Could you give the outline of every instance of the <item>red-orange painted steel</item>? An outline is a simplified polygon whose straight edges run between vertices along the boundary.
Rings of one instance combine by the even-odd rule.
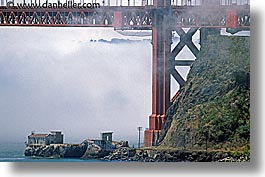
[[[166,22],[167,15],[165,14],[158,13],[153,15],[152,38],[152,42],[153,46],[152,47],[153,51],[152,60],[152,112],[149,118],[149,128],[145,132],[145,143],[144,141],[145,146],[153,146],[157,145],[157,143],[164,119],[167,108],[170,106],[170,66],[170,59],[171,45],[172,35],[170,26]],[[157,6],[165,5],[163,3],[154,1]]]
[[[168,3],[162,3],[158,0],[159,9],[155,6],[128,6],[130,7],[122,6],[112,6],[108,7],[106,6],[96,9],[60,8],[50,9],[52,8],[38,8],[20,9],[15,7],[10,9],[2,6],[0,8],[0,26],[54,26],[63,27],[61,26],[92,27],[94,26],[99,27],[104,27],[114,26],[117,30],[119,25],[121,30],[123,29],[150,29],[154,23],[153,18],[154,11],[158,11],[170,12],[167,17],[171,19],[168,24],[172,25],[173,28],[178,27],[188,28],[191,27],[225,28],[226,24],[230,27],[235,27],[235,22],[238,28],[249,28],[250,26],[249,20],[250,12],[249,5],[243,6],[211,6],[211,9],[201,6],[170,6],[170,10],[164,10],[168,7],[160,7]],[[229,9],[236,9],[231,14]],[[120,26],[120,21],[123,24]],[[120,11],[122,15],[118,13]],[[115,15],[118,18],[114,18]]]
[[[229,28],[236,28],[237,26],[237,14],[236,10],[232,9],[227,9],[226,12],[226,27]]]
[[[114,11],[114,21],[113,25],[115,29],[120,29],[122,26],[122,12],[120,11]]]

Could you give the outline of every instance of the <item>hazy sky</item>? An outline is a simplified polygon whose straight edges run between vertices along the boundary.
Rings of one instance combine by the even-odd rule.
[[[109,130],[114,132],[114,139],[118,140],[125,139],[135,143],[137,139],[137,126],[148,127],[148,117],[151,113],[151,46],[150,42],[125,43],[121,44],[97,43],[90,43],[90,38],[95,40],[102,39],[110,40],[114,38],[121,38],[135,40],[140,40],[144,38],[123,36],[108,28],[37,28],[33,27],[27,28],[10,28],[0,27],[0,34],[0,142],[24,142],[28,134],[33,130],[37,132],[47,132],[51,130],[60,130],[64,131],[66,142],[80,142],[87,137],[99,137],[100,132]],[[183,75],[186,75],[187,68],[181,67],[179,69]],[[173,84],[172,88],[177,89],[178,84]]]
[[[132,143],[137,143],[137,126],[148,127],[148,117],[151,113],[151,55],[152,47],[150,41],[140,41],[144,39],[150,39],[152,36],[140,37],[124,36],[116,32],[111,28],[81,28],[15,27],[0,27],[0,34],[0,143],[8,141],[15,142],[24,142],[28,134],[33,130],[37,132],[47,132],[51,130],[63,130],[67,142],[80,142],[87,138],[99,137],[102,131],[113,131],[115,140],[128,140]],[[135,40],[139,42],[117,44],[113,43],[89,42],[91,39],[95,40],[104,39],[109,41],[114,38]],[[177,58],[182,59],[195,58],[189,54],[186,46]],[[178,71],[186,78],[188,67],[177,67]],[[179,85],[172,79],[172,96]],[[194,42],[198,42],[198,33],[193,38]],[[176,45],[178,41],[173,41],[172,48]]]
[[[129,44],[90,43],[89,39],[94,39],[129,38],[116,33],[112,29],[84,28],[0,28],[0,124],[0,141],[24,141],[31,130],[46,132],[50,130],[62,130],[65,134],[66,141],[81,141],[88,137],[98,137],[101,131],[114,130],[114,139],[137,139],[137,126],[147,127],[148,116],[151,112],[151,42],[140,42]],[[134,40],[138,37],[129,37]]]
[[[101,39],[110,40],[114,38],[137,40],[142,40],[144,37],[130,37],[121,35],[110,28],[39,28],[35,27],[5,28],[1,27],[0,32],[0,126],[0,142],[11,141],[25,141],[28,134],[33,130],[37,132],[47,132],[51,130],[63,130],[67,142],[79,142],[88,137],[99,137],[100,132],[109,130],[114,132],[114,139],[118,140],[125,139],[131,142],[137,142],[137,126],[148,127],[148,117],[151,113],[151,41],[118,44],[97,42],[88,42],[92,39],[96,40]],[[188,68],[179,68],[184,71]]]

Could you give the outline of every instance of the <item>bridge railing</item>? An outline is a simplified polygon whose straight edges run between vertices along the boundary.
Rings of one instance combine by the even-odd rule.
[[[21,9],[17,7],[12,9],[0,7],[0,26],[68,26],[85,26],[89,27],[96,26],[115,27],[115,29],[151,29],[153,22],[153,15],[154,10],[152,6],[147,6],[143,7],[139,6],[135,7],[126,7],[120,8],[120,6],[110,6],[112,7],[105,6],[104,8],[96,9],[89,9],[85,10],[76,8],[50,8],[46,9],[40,8],[29,8]],[[185,28],[194,27],[204,27],[219,28],[223,27],[234,28],[238,27],[245,28],[250,28],[250,15],[249,6],[245,6],[239,5],[236,9],[234,6],[228,7],[227,5],[223,6],[213,6],[205,9],[204,4],[194,6],[190,5],[182,6],[172,6],[172,10],[171,14],[170,23],[176,27],[181,27]],[[85,2],[97,2],[97,0],[81,0]],[[204,3],[208,0],[197,0],[196,3],[199,2]],[[219,3],[224,1],[218,0],[211,0]],[[47,2],[56,2],[56,0],[51,0]],[[25,2],[32,1],[30,0],[25,0]],[[110,2],[114,0],[106,0]],[[41,3],[45,0],[40,0]]]

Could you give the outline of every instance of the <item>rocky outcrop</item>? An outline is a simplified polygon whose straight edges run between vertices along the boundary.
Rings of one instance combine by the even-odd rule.
[[[250,114],[249,110],[250,104],[250,54],[249,37],[233,37],[212,35],[208,36],[207,43],[203,45],[199,54],[192,66],[185,85],[181,90],[180,94],[173,104],[168,110],[165,117],[165,121],[160,136],[160,147],[174,148],[190,150],[203,150],[207,147],[212,150],[233,151],[245,151],[250,149]]]
[[[128,141],[124,141],[106,142],[102,143],[101,145],[106,145],[101,147],[100,145],[96,144],[95,145],[96,142],[92,140],[85,140],[80,144],[57,144],[33,146],[27,146],[24,152],[25,156],[32,156],[48,158],[76,158],[89,159],[93,159],[102,158],[110,154],[114,149],[119,148],[128,147]],[[109,148],[110,146],[114,148]]]
[[[115,147],[117,149],[123,147],[129,147],[129,145],[128,141],[113,141],[112,143]]]
[[[105,150],[99,146],[95,144],[88,144],[87,148],[85,152],[82,156],[81,158],[84,159],[94,159],[101,158],[109,154],[112,151]]]
[[[130,159],[135,156],[136,152],[137,151],[133,148],[125,147],[121,147],[115,150],[107,156],[106,156],[102,159],[109,160],[124,160],[129,161],[134,160],[136,159]]]
[[[88,144],[86,143],[83,143],[79,144],[55,144],[39,146],[27,146],[24,153],[26,157],[27,156],[48,157],[51,158],[80,158],[85,152],[87,148]]]
[[[131,161],[146,162],[246,162],[250,161],[248,152],[241,152],[241,153],[230,151],[226,152],[218,151],[213,151],[209,152],[203,151],[188,151],[172,149],[171,150],[151,149],[143,149],[123,148],[119,148],[103,158],[105,160]]]

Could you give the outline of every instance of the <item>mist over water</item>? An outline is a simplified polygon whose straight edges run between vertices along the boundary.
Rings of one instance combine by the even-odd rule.
[[[150,41],[151,37],[128,37],[115,32],[112,28],[21,28],[1,28],[0,59],[0,142],[24,142],[31,131],[42,132],[48,132],[52,130],[62,130],[65,136],[65,142],[74,143],[79,143],[87,138],[99,138],[102,131],[114,131],[114,140],[129,140],[130,144],[137,144],[138,138],[137,126],[142,126],[144,130],[148,125],[148,118],[151,113],[151,59],[152,46]],[[186,46],[179,56],[180,59],[193,59],[187,54],[189,50]],[[178,67],[177,69],[185,79],[189,67]],[[178,88],[178,84],[172,79],[172,97]],[[172,48],[176,45],[177,38],[173,41]],[[123,42],[128,39],[134,42]],[[116,38],[125,40],[112,40]],[[104,42],[105,40],[110,41],[116,42]]]
[[[103,32],[99,30],[59,29],[51,30],[50,28],[34,29],[14,28],[10,29],[1,29],[0,38],[2,38],[0,56],[0,131],[0,142],[24,142],[28,134],[33,130],[37,132],[47,132],[51,130],[62,130],[65,135],[66,142],[80,142],[86,138],[98,138],[101,131],[114,131],[114,140],[126,139],[132,142],[137,140],[137,126],[147,127],[148,117],[151,112],[151,45],[149,41],[117,44],[97,42],[88,42],[92,39],[111,39],[111,35],[118,38],[123,37],[111,30]]]

